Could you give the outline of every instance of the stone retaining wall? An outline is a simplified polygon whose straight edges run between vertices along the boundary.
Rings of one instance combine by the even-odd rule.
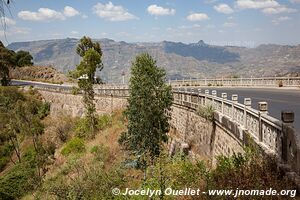
[[[57,115],[63,112],[64,113],[70,115],[74,117],[78,116],[79,117],[83,116],[85,111],[84,106],[82,102],[82,96],[80,95],[75,95],[68,93],[62,93],[50,91],[42,90],[38,90],[46,101],[51,103],[51,111],[50,111],[52,115]],[[95,96],[95,102],[97,114],[98,113],[102,114],[107,113],[111,113],[113,110],[123,108],[125,107],[127,101],[125,98],[108,96]]]

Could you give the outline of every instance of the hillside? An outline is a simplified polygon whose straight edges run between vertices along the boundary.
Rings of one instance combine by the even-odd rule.
[[[208,77],[214,77],[229,76],[235,74],[241,76],[270,76],[281,75],[300,71],[300,46],[266,45],[261,45],[255,48],[235,47],[229,46],[225,47],[208,45],[201,40],[197,43],[186,44],[182,43],[165,41],[158,43],[127,43],[123,41],[118,42],[108,39],[101,39],[100,41],[103,51],[103,56],[104,68],[101,74],[102,78],[107,81],[121,81],[121,75],[123,71],[126,73],[126,79],[128,80],[130,64],[136,55],[142,52],[149,52],[157,61],[158,65],[165,68],[168,74],[168,78],[172,79]],[[51,65],[60,71],[66,73],[70,70],[73,70],[80,60],[75,50],[79,40],[77,39],[68,38],[66,39],[11,43],[7,47],[15,51],[22,50],[28,51],[33,55],[35,64],[47,66]]]
[[[28,66],[24,67],[17,67],[13,69],[10,70],[10,77],[13,79],[25,80],[38,81],[53,83],[60,83],[71,82],[72,80],[62,73],[57,71],[55,68],[47,66]]]

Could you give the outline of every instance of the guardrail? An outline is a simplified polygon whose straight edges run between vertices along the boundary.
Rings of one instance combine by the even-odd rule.
[[[259,78],[230,78],[208,79],[196,79],[174,80],[170,80],[169,82],[173,87],[192,86],[251,86],[256,87],[254,86],[261,87],[299,87],[300,85],[300,77],[263,77]]]
[[[246,130],[253,138],[256,141],[269,150],[271,153],[281,155],[281,142],[280,137],[282,134],[282,122],[279,120],[268,115],[267,108],[268,110],[268,106],[267,102],[260,102],[259,105],[260,110],[256,110],[251,107],[251,98],[244,98],[244,104],[238,103],[238,95],[232,95],[231,100],[227,100],[227,94],[222,92],[222,97],[218,97],[215,90],[212,91],[212,94],[209,94],[209,90],[205,90],[205,93],[201,93],[201,89],[197,93],[184,91],[173,91],[174,99],[174,103],[180,105],[191,108],[192,109],[197,110],[199,106],[212,106],[214,110],[229,118],[233,122],[237,123],[240,127],[242,129]]]
[[[102,96],[124,97],[128,97],[129,95],[129,91],[127,86],[121,85],[112,85],[108,86],[98,86],[94,87],[94,89],[95,95]],[[82,94],[82,91],[78,91],[74,92],[72,87],[54,87],[45,85],[39,85],[34,87],[36,88],[36,89],[49,91],[54,92],[70,94],[76,93],[78,94]]]
[[[259,110],[251,109],[251,98],[244,98],[244,104],[238,103],[238,95],[232,95],[231,100],[227,100],[227,94],[223,92],[219,98],[215,89],[210,95],[208,89],[202,94],[200,89],[196,92],[180,91],[178,88],[177,91],[173,89],[174,104],[188,108],[197,111],[199,106],[211,106],[219,113],[218,117],[222,118],[223,116],[229,119],[230,123],[225,125],[231,129],[232,122],[233,123],[237,124],[242,131],[237,131],[242,135],[236,135],[237,139],[244,140],[242,132],[247,132],[254,140],[267,154],[271,154],[276,156],[278,160],[278,165],[298,186],[300,189],[300,136],[293,127],[294,117],[294,113],[291,111],[282,111],[281,121],[268,115],[268,106],[267,102],[259,102]],[[222,119],[218,121],[223,122]]]

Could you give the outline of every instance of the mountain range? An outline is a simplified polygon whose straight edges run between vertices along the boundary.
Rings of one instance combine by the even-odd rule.
[[[100,42],[103,53],[103,59],[104,69],[99,73],[103,80],[109,82],[120,82],[123,71],[127,81],[129,77],[131,64],[135,56],[143,52],[149,52],[157,61],[157,65],[166,69],[169,79],[217,77],[239,76],[244,77],[279,76],[287,74],[294,74],[300,72],[300,45],[295,46],[285,45],[277,45],[271,44],[261,45],[255,48],[251,48],[231,46],[221,46],[209,45],[201,40],[199,42],[187,44],[179,42],[174,42],[166,41],[154,43],[129,43],[122,41],[116,41],[109,39],[94,40]],[[80,39],[68,38],[65,39],[59,39],[11,43],[7,47],[15,51],[22,50],[29,51],[33,56],[35,65],[44,66],[51,66],[64,73],[75,69],[76,65],[80,63],[80,58],[76,53],[76,47]]]

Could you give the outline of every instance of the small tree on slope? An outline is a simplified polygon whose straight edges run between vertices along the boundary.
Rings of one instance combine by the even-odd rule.
[[[130,92],[126,114],[128,119],[128,132],[122,134],[119,142],[124,145],[125,149],[130,151],[134,159],[131,163],[133,163],[135,167],[146,171],[147,166],[152,165],[156,159],[160,154],[163,143],[167,142],[167,133],[169,130],[169,122],[168,124],[169,117],[166,111],[170,110],[172,99],[171,87],[165,84],[165,79],[166,71],[157,67],[156,62],[150,55],[145,53],[137,56],[131,67]]]
[[[96,111],[94,101],[94,92],[93,88],[94,80],[95,73],[97,69],[102,70],[103,67],[101,58],[102,56],[102,52],[100,46],[100,44],[96,42],[92,42],[90,38],[84,37],[80,40],[80,44],[77,47],[77,54],[80,55],[83,59],[77,67],[74,73],[77,78],[84,77],[79,80],[78,85],[81,90],[83,90],[83,102],[85,106],[87,120],[90,133],[89,134],[93,136],[96,126]]]

